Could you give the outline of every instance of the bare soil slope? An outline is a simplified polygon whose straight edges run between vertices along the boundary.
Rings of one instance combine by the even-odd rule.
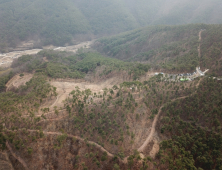
[[[24,76],[16,75],[6,84],[7,89],[5,90],[8,91],[13,88],[17,88],[22,85],[26,85],[24,84],[29,81],[33,76],[33,74],[25,73],[24,72]]]

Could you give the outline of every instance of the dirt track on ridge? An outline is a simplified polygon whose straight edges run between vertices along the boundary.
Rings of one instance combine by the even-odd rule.
[[[201,44],[202,36],[201,38],[202,31],[202,29],[199,33],[199,41],[198,52],[198,56],[200,59],[201,55]]]

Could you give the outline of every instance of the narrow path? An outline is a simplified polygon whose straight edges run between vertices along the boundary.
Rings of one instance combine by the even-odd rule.
[[[141,157],[144,157],[144,155],[142,154],[147,145],[149,144],[153,137],[154,133],[156,129],[156,125],[161,112],[163,107],[164,107],[166,103],[159,108],[158,113],[155,117],[151,127],[151,131],[150,133],[143,144],[142,145],[138,150],[138,152],[140,152]],[[13,156],[24,166],[25,170],[28,170],[28,168],[24,160],[20,157],[15,154],[12,149],[7,140],[6,145],[7,147],[10,151]],[[103,152],[106,152],[109,157],[113,158],[115,156],[103,147],[95,142],[91,141],[87,141],[87,143],[94,145],[96,148]],[[62,133],[58,132],[50,132],[44,131],[42,132],[46,135],[62,135]],[[82,138],[81,137],[68,134],[66,135],[69,137],[74,138],[80,140],[81,142],[85,142],[86,141]],[[119,159],[119,161],[125,164],[127,164],[128,161],[127,160],[128,156],[123,159],[124,160]],[[190,96],[183,96],[185,97],[181,97],[171,100],[171,102],[189,97]],[[63,118],[66,117],[66,116],[55,119],[51,119],[54,120],[58,120]],[[34,132],[39,131],[37,130],[29,130],[27,131]],[[201,79],[200,80],[197,85],[198,86],[199,86]],[[5,129],[5,130],[10,131],[12,130],[9,130]]]
[[[153,138],[153,137],[155,130],[156,125],[160,114],[162,109],[166,103],[162,105],[159,109],[158,113],[155,117],[151,127],[151,131],[145,142],[143,144],[138,150],[140,153],[143,153],[145,148],[146,148],[146,146],[150,143]],[[183,99],[188,97],[190,96],[185,96],[183,97],[182,97],[171,100],[171,102],[173,102],[177,100]],[[202,79],[200,79],[197,84],[196,87],[198,87]]]
[[[41,124],[39,123],[50,121],[50,122],[55,121],[62,120],[60,119],[66,118],[70,115],[66,115],[61,117],[55,118],[50,118],[42,120],[36,123],[37,124]]]
[[[28,166],[27,165],[23,159],[19,156],[16,155],[13,151],[13,150],[9,144],[7,140],[6,142],[6,145],[9,150],[15,159],[16,159],[22,164],[25,169],[25,170],[29,170]],[[103,152],[106,152],[109,157],[113,158],[114,156],[113,154],[108,151],[100,145],[95,142],[91,141],[87,141],[87,144],[88,143],[93,145],[98,149]],[[57,132],[50,132],[44,131],[42,132],[46,135],[63,135],[63,133]],[[81,137],[68,134],[67,135],[68,137],[77,139],[78,140],[82,142],[86,142],[82,137],[81,139]],[[27,130],[27,131],[32,132],[36,132],[39,130],[29,130],[31,129]],[[4,129],[7,131],[11,131],[13,132],[12,130]],[[23,129],[18,129],[20,130],[14,130],[14,131],[18,131]],[[119,160],[120,162],[124,162],[120,159]]]
[[[151,131],[149,135],[146,139],[142,146],[138,149],[138,152],[142,152],[140,153],[144,152],[144,150],[151,140],[152,140],[154,132],[155,132],[155,128],[160,114],[162,109],[165,105],[166,103],[162,105],[159,109],[158,113],[155,117],[151,127]],[[182,97],[171,100],[171,102],[189,97],[190,96],[186,96]],[[58,118],[54,119],[51,119],[51,121],[55,120],[59,120],[65,117],[68,117],[66,116]],[[199,80],[198,84],[195,86],[199,86],[201,80]],[[60,133],[52,132],[54,133],[52,134],[62,134]],[[79,139],[81,138],[77,137],[75,138],[79,138]],[[95,143],[95,144],[97,143],[93,142],[91,143]],[[106,151],[107,153],[109,152],[107,151]],[[42,120],[45,121],[47,120]]]
[[[151,140],[155,131],[156,124],[162,109],[164,106],[163,104],[159,109],[158,113],[155,117],[151,127],[151,131],[149,135],[146,139],[142,146],[138,149],[138,152],[144,152],[144,150]]]
[[[144,150],[151,140],[155,131],[155,128],[160,114],[162,109],[163,108],[165,104],[159,108],[158,114],[155,117],[153,123],[152,122],[151,132],[144,143],[143,144],[138,150],[141,153],[143,153]],[[25,169],[25,170],[29,170],[25,162],[21,157],[16,155],[13,151],[8,142],[8,140],[6,143],[7,147],[10,151],[13,156],[22,164]],[[103,152],[106,152],[109,157],[113,158],[115,156],[103,147],[95,142],[91,141],[87,141],[87,143],[94,145],[96,148]],[[42,132],[46,135],[61,135],[64,133],[56,132],[50,132],[44,131]],[[86,141],[82,138],[81,137],[68,134],[66,135],[69,137],[74,138],[80,140],[81,142],[85,142]],[[124,160],[119,159],[119,161],[125,164],[127,164],[128,161],[127,160],[128,156],[123,159]],[[186,97],[182,97],[172,100],[172,102],[176,100],[183,99],[189,96],[184,96]],[[27,130],[31,132],[35,132],[38,130]],[[54,120],[57,120],[62,119],[60,118],[56,119]],[[141,154],[142,157],[145,155]],[[10,131],[12,130],[7,130]]]
[[[162,109],[165,105],[166,103],[164,104],[160,107],[157,115],[156,115],[152,124],[151,131],[145,142],[143,144],[138,150],[138,152],[142,153],[151,140],[155,131],[156,125]],[[98,144],[92,141],[87,141],[88,143],[93,144],[99,149],[103,152],[107,152],[108,156],[110,157],[114,157],[114,155]],[[45,134],[54,135],[62,135],[62,133],[58,132],[44,132],[46,131],[42,132]],[[73,139],[73,137],[83,142],[84,142],[84,139],[80,138],[79,136],[75,136],[68,134],[67,133],[68,137],[72,137]],[[183,97],[182,97],[171,100],[171,102],[182,99],[189,97],[190,96],[185,96]],[[125,165],[127,162],[127,158],[129,157],[125,157],[123,161],[122,161]],[[31,131],[36,131],[34,130],[28,130]],[[57,118],[56,120],[58,120]]]
[[[166,104],[163,104],[159,109],[158,113],[155,117],[153,123],[152,122],[151,132],[144,143],[143,144],[138,150],[141,154],[142,153],[151,140],[155,131],[155,129],[159,116],[161,112],[161,110],[164,106]],[[87,143],[94,145],[96,148],[103,152],[107,152],[107,155],[112,158],[115,156],[103,147],[95,142],[91,141],[87,141]],[[7,141],[7,146],[10,151],[15,158],[20,162],[21,162],[26,169],[28,169],[27,166],[21,157],[17,156],[13,152],[12,148],[9,145]],[[46,135],[61,135],[64,133],[56,132],[50,132],[44,131],[42,132]],[[80,140],[81,142],[85,142],[86,141],[82,138],[78,136],[70,135],[72,134],[67,134],[68,137],[74,138]],[[119,158],[119,161],[125,164],[127,163],[127,160],[128,156],[121,160]],[[189,96],[185,96],[183,97],[182,97],[175,99],[170,102],[177,100],[183,99]],[[27,130],[30,132],[35,132],[39,130],[37,130]],[[53,120],[58,120],[62,118],[57,118],[59,119],[55,119]],[[12,130],[8,130],[6,131],[10,131]]]
[[[109,157],[113,157],[115,156],[100,145],[92,141],[88,141],[86,142],[95,146],[95,147],[103,152],[107,152],[107,154]],[[74,138],[81,141],[81,142],[85,142],[86,141],[82,138],[81,137],[68,134],[66,135],[69,137]],[[49,132],[43,131],[44,134],[49,135],[61,135],[64,133],[56,132]]]
[[[54,109],[53,111],[50,111],[46,113],[43,113],[44,117],[45,116],[52,114],[56,114],[55,113]],[[41,117],[43,115],[41,114],[37,114],[39,115],[35,115],[35,117]],[[60,111],[58,112],[66,111],[66,109],[62,109],[57,111]],[[28,114],[23,116],[21,117],[30,117],[30,115]],[[47,118],[50,119],[52,118]]]

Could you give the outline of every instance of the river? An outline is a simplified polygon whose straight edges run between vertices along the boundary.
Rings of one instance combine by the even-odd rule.
[[[20,57],[24,55],[32,55],[36,54],[42,50],[45,49],[50,49],[56,51],[68,51],[76,53],[79,50],[77,49],[83,48],[87,49],[91,48],[91,46],[94,41],[87,41],[76,45],[69,46],[63,47],[59,47],[51,46],[43,47],[43,49],[33,49],[21,51],[15,51],[7,53],[0,54],[0,67],[9,67],[13,61],[15,59]]]

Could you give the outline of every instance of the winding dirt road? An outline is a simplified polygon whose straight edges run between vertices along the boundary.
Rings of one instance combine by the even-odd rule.
[[[107,152],[107,155],[110,157],[114,157],[114,155],[109,152],[104,148],[100,145],[92,141],[88,141],[86,142],[95,146],[95,147],[103,152]],[[62,133],[58,132],[44,132],[46,131],[42,132],[46,135],[64,135]],[[82,138],[78,136],[74,136],[69,134],[66,135],[69,137],[74,138],[82,142],[84,142],[86,141]]]
[[[151,127],[151,131],[149,135],[146,139],[142,146],[138,149],[138,152],[141,152],[141,154],[152,139],[153,135],[155,131],[156,124],[162,109],[164,106],[163,104],[159,109],[158,113],[155,117]]]
[[[143,153],[147,145],[152,141],[153,137],[153,136],[155,132],[156,125],[162,109],[166,103],[164,104],[159,108],[158,113],[155,117],[151,127],[151,131],[149,135],[143,144],[138,150],[138,152]],[[182,97],[171,100],[171,102],[175,102],[174,101],[183,99],[188,97],[190,96],[185,96],[183,97]],[[200,79],[197,84],[196,87],[198,87],[202,79]]]
[[[152,121],[151,131],[144,142],[140,148],[139,146],[138,152],[140,152],[141,157],[144,157],[144,155],[142,154],[147,146],[152,140],[156,129],[157,122],[161,113],[161,111],[165,104],[164,104],[159,108],[158,113],[155,117],[153,123]],[[49,107],[52,108],[58,103],[60,98],[64,95],[65,96],[71,92],[68,90],[67,92],[67,88],[69,89],[71,85],[72,89],[73,89],[74,85],[80,84],[76,83],[68,83],[67,87],[66,88],[63,83],[62,85],[59,83],[61,93],[57,96],[57,98],[54,103]],[[6,144],[9,150],[14,157],[23,165],[25,170],[29,169],[28,168],[27,165],[23,159],[15,154],[12,149],[8,142]],[[115,156],[103,147],[95,142],[91,141],[87,141],[88,143],[93,145],[98,149],[103,152],[107,152],[107,155],[112,158]],[[62,133],[58,132],[50,132],[44,131],[43,133],[46,135],[62,135]],[[68,137],[74,138],[80,140],[81,142],[85,142],[86,141],[82,138],[78,136],[74,136],[70,134],[67,134]],[[127,164],[128,163],[127,158],[129,157],[126,157],[122,160],[119,159],[119,161],[125,164]],[[98,92],[98,89],[101,89],[101,85],[100,83],[99,88],[97,84],[95,89],[94,84],[94,86],[90,85],[91,88],[94,87],[94,88],[93,89]],[[171,102],[189,97],[187,96],[183,96],[185,97],[181,97],[171,100]],[[50,121],[59,120],[67,116],[65,116],[58,118],[49,120]],[[82,89],[90,88],[88,84],[84,84],[84,88],[83,86]],[[14,81],[10,81],[12,82],[8,84],[13,84],[11,85],[15,86],[13,82]],[[37,131],[38,130],[27,130],[31,132]],[[199,86],[201,79],[200,80],[196,86]],[[47,121],[49,119],[45,120],[43,121]],[[67,83],[68,82],[64,83],[67,84]]]
[[[27,165],[23,159],[19,156],[17,156],[13,150],[8,142],[9,141],[6,141],[6,145],[13,157],[19,161],[23,166],[25,170],[29,170],[28,166]],[[106,152],[109,157],[112,158],[115,156],[100,145],[92,141],[87,141],[87,143],[88,143],[95,146],[98,149],[103,152]],[[86,141],[82,138],[81,137],[68,134],[67,133],[67,137],[73,138],[78,140],[82,142],[84,142]],[[63,135],[63,133],[57,132],[51,132],[43,131],[44,135]],[[30,132],[36,132],[39,130],[27,130]],[[125,163],[120,159],[118,160],[123,163]],[[9,131],[13,131],[11,130],[5,129],[5,130]],[[20,128],[19,130],[21,130]],[[16,129],[15,131],[17,131]]]
[[[163,104],[159,109],[158,113],[155,117],[153,123],[152,122],[151,132],[143,144],[138,150],[138,152],[140,152],[141,157],[145,157],[144,156],[142,153],[144,152],[144,150],[149,143],[152,139],[154,134],[157,122],[160,115],[161,111],[165,104]],[[95,142],[91,141],[87,141],[87,143],[94,145],[96,148],[103,152],[106,152],[109,157],[113,158],[115,156],[103,147]],[[13,151],[8,142],[6,144],[11,153],[15,158],[16,159],[24,166],[25,170],[28,170],[28,168],[25,162],[21,157],[16,155]],[[61,135],[64,133],[56,132],[50,132],[44,131],[42,132],[46,135]],[[72,134],[67,134],[67,136],[73,138],[77,139],[82,142],[84,142],[86,141],[82,138],[78,136],[70,135]],[[128,161],[127,160],[128,156],[123,159],[123,160],[120,159],[118,160],[124,164],[127,164]],[[185,97],[176,98],[178,99],[173,99],[171,102],[182,99],[189,97],[187,96],[183,96]],[[39,130],[37,130],[27,130],[30,132],[35,132]],[[63,118],[65,117],[62,117],[60,118],[54,120],[58,120]],[[12,130],[7,130],[10,131]]]
[[[165,105],[166,104],[162,105],[159,109],[158,114],[156,115],[152,124],[151,131],[149,135],[143,144],[138,150],[138,152],[139,152],[143,153],[144,151],[144,150],[149,143],[152,139],[155,131],[156,125],[162,109]],[[185,97],[176,98],[178,99],[174,99],[170,102],[173,102],[177,100],[183,99],[188,97],[190,96],[183,96]]]

